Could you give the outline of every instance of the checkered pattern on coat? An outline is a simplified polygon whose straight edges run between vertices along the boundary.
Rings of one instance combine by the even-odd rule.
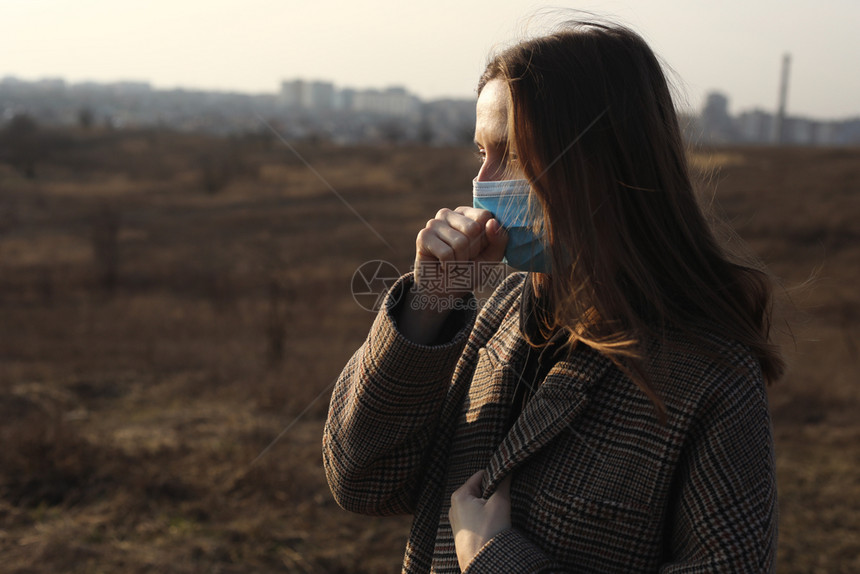
[[[483,495],[488,498],[502,479],[511,474],[512,527],[486,543],[466,572],[608,572],[766,572],[774,570],[777,529],[775,466],[768,405],[759,365],[744,346],[710,335],[707,353],[680,336],[654,348],[649,373],[669,412],[666,426],[659,424],[651,401],[605,357],[584,345],[553,366],[509,432],[505,432],[513,391],[528,348],[518,329],[518,315],[525,274],[510,275],[479,311],[459,311],[460,328],[449,342],[435,346],[414,344],[399,333],[391,312],[413,278],[407,273],[392,287],[364,343],[346,364],[333,392],[323,440],[324,466],[334,498],[344,509],[372,515],[413,514],[414,518],[403,564],[403,572],[460,572],[447,516],[452,492],[477,470],[487,469]]]

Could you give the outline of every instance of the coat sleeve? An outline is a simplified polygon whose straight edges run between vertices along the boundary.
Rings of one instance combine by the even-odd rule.
[[[508,528],[494,537],[485,544],[463,572],[463,574],[493,574],[499,572],[508,572],[514,574],[560,574],[568,572],[554,561],[535,544],[514,528]]]
[[[687,446],[680,462],[667,520],[667,559],[660,572],[666,574],[717,572],[773,572],[775,568],[778,517],[776,476],[772,430],[764,384],[757,369],[754,377],[734,377],[733,383],[722,387],[702,406],[700,420],[691,428]]]
[[[446,342],[431,346],[416,344],[405,338],[397,329],[394,312],[401,295],[411,286],[412,276],[407,273],[389,291],[364,343],[349,360],[334,387],[323,437],[323,460],[328,484],[338,504],[348,510],[359,513],[383,515],[412,513],[417,489],[428,449],[435,434],[439,416],[455,366],[467,342],[476,314],[470,298],[465,300],[462,310],[452,312],[443,331],[449,335]]]

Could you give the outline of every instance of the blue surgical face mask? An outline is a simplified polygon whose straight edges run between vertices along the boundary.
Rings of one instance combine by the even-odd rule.
[[[473,207],[489,210],[508,233],[508,241],[503,262],[518,270],[549,273],[551,268],[551,258],[544,237],[535,233],[532,227],[533,218],[529,212],[529,200],[530,186],[528,180],[519,179],[515,180],[489,181],[473,181]]]

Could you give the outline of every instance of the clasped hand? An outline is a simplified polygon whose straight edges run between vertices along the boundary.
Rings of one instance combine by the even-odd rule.
[[[462,206],[452,210],[445,208],[439,210],[435,218],[428,221],[424,229],[419,232],[416,239],[415,278],[416,284],[428,290],[424,277],[424,270],[427,265],[434,266],[440,263],[471,262],[499,262],[504,256],[508,238],[507,233],[488,210]],[[450,289],[446,289],[443,294],[448,295],[456,294]],[[476,284],[471,288],[482,287]]]

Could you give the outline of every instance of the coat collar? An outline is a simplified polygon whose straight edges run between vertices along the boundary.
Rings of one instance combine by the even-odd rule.
[[[552,368],[511,429],[490,458],[483,484],[485,496],[490,496],[505,477],[567,428],[571,428],[574,421],[587,404],[589,391],[604,375],[612,364],[609,359],[583,344],[574,349],[566,360],[560,361]]]

